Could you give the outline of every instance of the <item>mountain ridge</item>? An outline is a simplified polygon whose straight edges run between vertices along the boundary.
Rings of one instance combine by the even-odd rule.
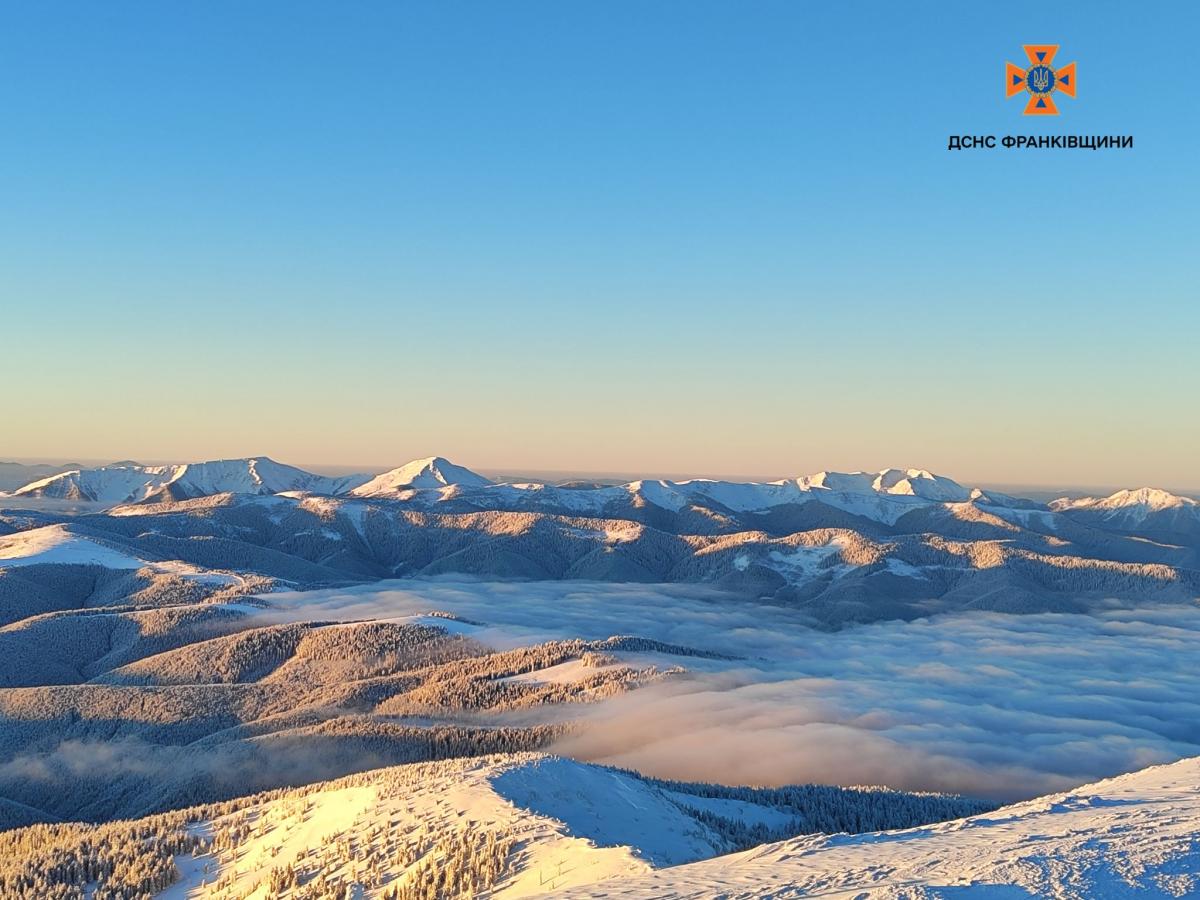
[[[43,497],[117,503],[191,499],[222,493],[270,494],[297,491],[331,496],[374,497],[405,496],[411,492],[459,487],[468,490],[497,487],[529,492],[550,491],[652,493],[661,498],[673,492],[711,496],[723,493],[744,510],[751,501],[763,508],[783,502],[821,497],[906,498],[934,503],[977,502],[994,506],[1064,510],[1115,510],[1138,506],[1154,511],[1179,508],[1200,508],[1200,500],[1156,488],[1122,489],[1107,497],[1060,498],[1045,504],[983,487],[966,487],[954,479],[919,468],[885,468],[874,471],[839,472],[827,470],[774,481],[701,478],[669,479],[636,479],[620,484],[577,483],[566,488],[547,482],[495,481],[437,455],[416,459],[379,474],[322,475],[260,456],[160,465],[141,465],[128,460],[97,467],[78,467],[42,475],[11,489],[11,497]]]

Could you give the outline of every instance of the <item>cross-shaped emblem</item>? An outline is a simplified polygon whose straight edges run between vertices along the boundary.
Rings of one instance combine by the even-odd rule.
[[[1024,115],[1057,115],[1059,111],[1052,96],[1057,91],[1073,98],[1076,96],[1076,63],[1072,62],[1056,70],[1051,66],[1059,45],[1024,45],[1024,50],[1030,62],[1030,68],[1024,69],[1010,62],[1006,63],[1006,98],[1028,91],[1029,99],[1024,110]]]

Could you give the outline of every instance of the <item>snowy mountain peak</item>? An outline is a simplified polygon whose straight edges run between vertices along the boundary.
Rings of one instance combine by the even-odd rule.
[[[796,483],[803,490],[824,490],[854,494],[884,494],[900,496],[910,496],[938,502],[962,502],[971,498],[971,492],[953,480],[922,469],[885,468],[875,473],[862,472],[844,473],[824,471],[798,478]]]
[[[464,467],[459,466],[440,456],[433,456],[412,461],[402,466],[379,475],[350,492],[353,496],[366,497],[383,497],[414,489],[435,489],[449,486],[482,487],[491,484],[490,480]]]
[[[278,463],[267,457],[249,457],[187,464],[176,467],[174,473],[165,483],[183,498],[229,492],[240,493],[274,493],[284,490],[304,489],[319,477],[299,469]]]
[[[1105,498],[1088,497],[1077,499],[1062,498],[1053,502],[1050,507],[1057,510],[1070,509],[1083,509],[1103,511],[1124,511],[1148,513],[1187,508],[1192,509],[1200,507],[1200,502],[1192,498],[1178,495],[1156,488],[1145,487],[1137,489],[1126,489],[1118,491]]]
[[[52,498],[62,500],[115,503],[142,499],[151,486],[161,482],[164,469],[135,466],[116,465],[108,467],[74,469],[31,482],[15,491],[15,496]]]
[[[1161,489],[1145,487],[1139,489],[1119,491],[1101,501],[1096,505],[1102,508],[1124,508],[1132,506],[1144,507],[1151,510],[1160,510],[1184,507],[1194,507],[1199,505],[1196,500],[1171,493]]]
[[[811,475],[803,476],[797,479],[797,485],[803,490],[818,489],[848,493],[865,494],[875,490],[873,477],[870,473],[862,472],[846,473],[822,471]]]
[[[873,485],[875,490],[883,493],[912,496],[943,502],[963,502],[970,499],[970,492],[952,479],[934,474],[924,469],[886,469],[880,471]]]
[[[77,469],[32,482],[16,491],[17,495],[115,504],[140,502],[148,500],[183,500],[223,493],[271,494],[287,491],[301,491],[326,494],[341,493],[363,483],[369,476],[327,477],[277,462],[267,457],[243,458],[160,466],[120,464],[89,469]]]

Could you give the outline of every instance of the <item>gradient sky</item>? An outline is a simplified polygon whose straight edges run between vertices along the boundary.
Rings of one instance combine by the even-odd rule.
[[[972,481],[1200,486],[1199,129],[1195,56],[1200,20],[1197,4],[1019,4],[729,2],[289,3],[8,3],[0,21],[0,457],[204,458],[266,454],[288,462],[387,465],[438,452],[470,466],[745,475],[918,465]],[[1055,118],[1027,118],[1002,92],[1004,64],[1031,42],[1061,43],[1059,64],[1078,59],[1079,95]],[[946,151],[950,134],[1134,134],[1133,151]]]

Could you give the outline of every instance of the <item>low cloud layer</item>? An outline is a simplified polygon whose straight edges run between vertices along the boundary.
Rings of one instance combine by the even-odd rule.
[[[598,584],[404,583],[403,589],[372,588],[271,596],[280,618],[401,616],[438,608],[486,624],[476,635],[491,644],[512,645],[559,637],[603,638],[613,634],[633,634],[743,657],[735,662],[686,661],[693,674],[584,709],[585,730],[556,748],[562,753],[672,778],[763,784],[810,782],[887,785],[908,789],[951,790],[1008,800],[1052,791],[1200,752],[1200,608],[1185,605],[1111,610],[1097,615],[957,613],[914,622],[857,626],[833,633],[811,630],[793,611],[744,602],[707,589]]]

